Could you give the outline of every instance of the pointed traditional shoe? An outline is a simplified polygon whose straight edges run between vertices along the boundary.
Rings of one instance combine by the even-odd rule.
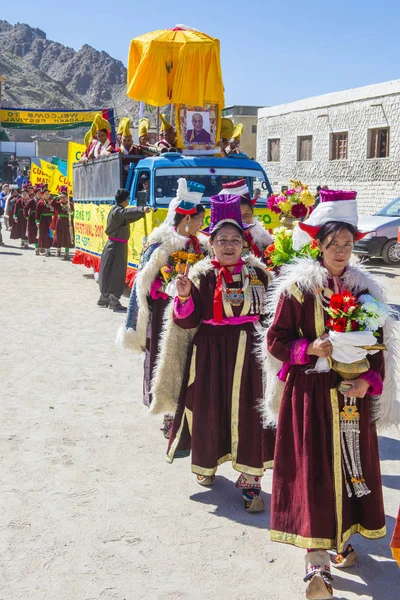
[[[306,595],[306,600],[330,600],[333,596],[333,591],[331,583],[332,579],[330,572],[330,562],[328,553],[323,550],[315,550],[317,551],[308,552],[305,557],[305,563],[306,575],[303,581],[307,582]]]
[[[334,567],[339,568],[348,568],[354,566],[357,562],[358,557],[357,553],[352,546],[348,544],[345,550],[341,553],[337,554],[331,558],[331,562]]]
[[[215,475],[211,476],[207,476],[197,475],[197,482],[201,485],[207,487],[214,485],[215,481]]]
[[[243,500],[246,512],[251,513],[255,513],[264,512],[265,508],[264,502],[259,496],[259,490],[253,490],[244,490],[242,493],[242,500]]]

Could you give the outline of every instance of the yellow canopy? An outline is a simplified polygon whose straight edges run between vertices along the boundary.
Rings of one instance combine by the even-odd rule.
[[[154,106],[163,106],[167,104],[182,104],[203,106],[207,103],[217,104],[222,108],[224,104],[224,92],[220,62],[220,45],[219,40],[197,31],[178,26],[173,29],[155,31],[140,36],[131,41],[128,59],[127,96]]]

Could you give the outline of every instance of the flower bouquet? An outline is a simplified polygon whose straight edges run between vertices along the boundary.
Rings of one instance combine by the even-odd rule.
[[[312,195],[307,186],[302,184],[301,181],[290,180],[290,188],[281,192],[280,194],[274,194],[270,195],[267,201],[267,208],[280,215],[279,219],[284,226],[291,228],[294,226],[294,221],[299,220],[304,220],[309,216],[312,207],[315,203],[315,197]]]
[[[319,358],[316,365],[316,371],[325,371],[332,368],[336,371],[345,379],[356,379],[359,375],[368,371],[370,366],[366,356],[387,348],[381,344],[377,344],[378,330],[384,325],[389,313],[387,307],[381,302],[368,294],[357,297],[347,290],[340,294],[336,293],[332,294],[329,300],[329,304],[325,309],[329,316],[326,326],[329,333],[328,337],[332,344],[332,359]]]
[[[317,258],[319,252],[316,241],[314,240],[310,243],[305,245],[300,251],[296,251],[293,247],[292,238],[293,231],[285,227],[281,227],[274,230],[274,242],[265,249],[264,256],[268,265],[269,271],[280,267],[284,264],[291,262],[295,258],[302,258],[306,257]]]
[[[204,254],[189,253],[185,251],[178,251],[171,254],[167,264],[160,269],[160,273],[163,281],[163,286],[169,296],[173,297],[175,293],[174,285],[174,281],[179,271],[179,265],[182,265],[183,271],[186,269],[186,264],[193,265],[204,258]]]

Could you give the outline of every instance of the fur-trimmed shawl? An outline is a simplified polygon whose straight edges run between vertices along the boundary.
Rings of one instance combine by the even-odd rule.
[[[373,418],[381,429],[391,425],[400,423],[400,404],[398,400],[400,392],[400,350],[399,343],[396,337],[396,324],[392,311],[383,328],[383,340],[388,350],[384,351],[385,365],[385,376],[382,396],[374,403]],[[317,289],[327,286],[329,275],[327,270],[317,261],[305,258],[283,266],[279,276],[271,286],[268,305],[270,318],[270,325],[273,320],[281,295],[291,296],[291,288],[295,285],[304,293],[312,293]],[[267,383],[265,390],[265,397],[260,406],[265,427],[276,427],[284,386],[277,376],[282,366],[282,362],[273,357],[267,350],[266,331],[260,337],[258,348],[258,356],[264,368],[264,379]],[[375,278],[371,276],[357,258],[353,257],[342,278],[345,287],[355,295],[366,289],[372,296],[387,304],[387,293],[384,286]]]
[[[273,238],[267,230],[266,230],[258,219],[255,219],[255,225],[249,230],[254,242],[260,250],[262,252],[271,244],[273,243]]]
[[[152,402],[150,409],[151,414],[173,413],[176,411],[186,365],[189,349],[198,328],[192,329],[183,329],[174,323],[172,318],[173,306],[173,301],[171,301],[164,314],[163,326],[160,341],[160,347],[153,378],[151,390]],[[189,273],[189,277],[198,288],[201,276],[205,275],[214,270],[210,257],[195,264]],[[272,279],[271,273],[267,272],[265,264],[252,254],[242,259],[243,261],[253,267],[263,270]]]
[[[153,230],[148,239],[147,248],[153,245],[156,246],[149,259],[143,267],[139,269],[135,279],[131,294],[130,303],[134,300],[137,304],[138,317],[137,318],[136,327],[132,328],[128,322],[131,305],[129,308],[127,322],[119,330],[117,336],[117,345],[121,346],[132,351],[141,352],[145,351],[147,326],[149,318],[149,309],[147,300],[152,284],[158,275],[161,268],[167,264],[171,254],[184,249],[187,242],[188,238],[179,234],[173,227],[163,222],[161,226]],[[199,241],[203,249],[208,250],[208,238],[203,235],[199,235]]]

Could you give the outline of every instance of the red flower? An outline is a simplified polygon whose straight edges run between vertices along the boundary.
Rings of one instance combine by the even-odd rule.
[[[305,205],[301,203],[297,204],[292,205],[292,210],[291,210],[293,217],[300,219],[306,216],[307,212],[307,209]]]
[[[351,320],[351,330],[353,331],[357,331],[358,329],[358,325],[356,320]]]
[[[310,248],[313,250],[317,248],[318,246],[317,240],[313,239],[310,245]]]
[[[342,318],[336,319],[334,320],[333,329],[337,332],[344,332],[346,331],[347,319],[344,317],[340,317]]]
[[[342,295],[338,294],[333,294],[330,301],[330,308],[335,310],[342,309],[343,305],[343,299]]]
[[[335,321],[333,318],[331,318],[329,319],[328,320],[326,324],[326,327],[333,329]]]
[[[275,246],[276,245],[272,244],[270,245],[266,248],[266,252],[269,253],[270,253],[274,252],[275,248]]]
[[[357,302],[352,298],[347,302],[346,301],[343,307],[343,312],[348,313],[354,313],[354,312],[359,306]]]

